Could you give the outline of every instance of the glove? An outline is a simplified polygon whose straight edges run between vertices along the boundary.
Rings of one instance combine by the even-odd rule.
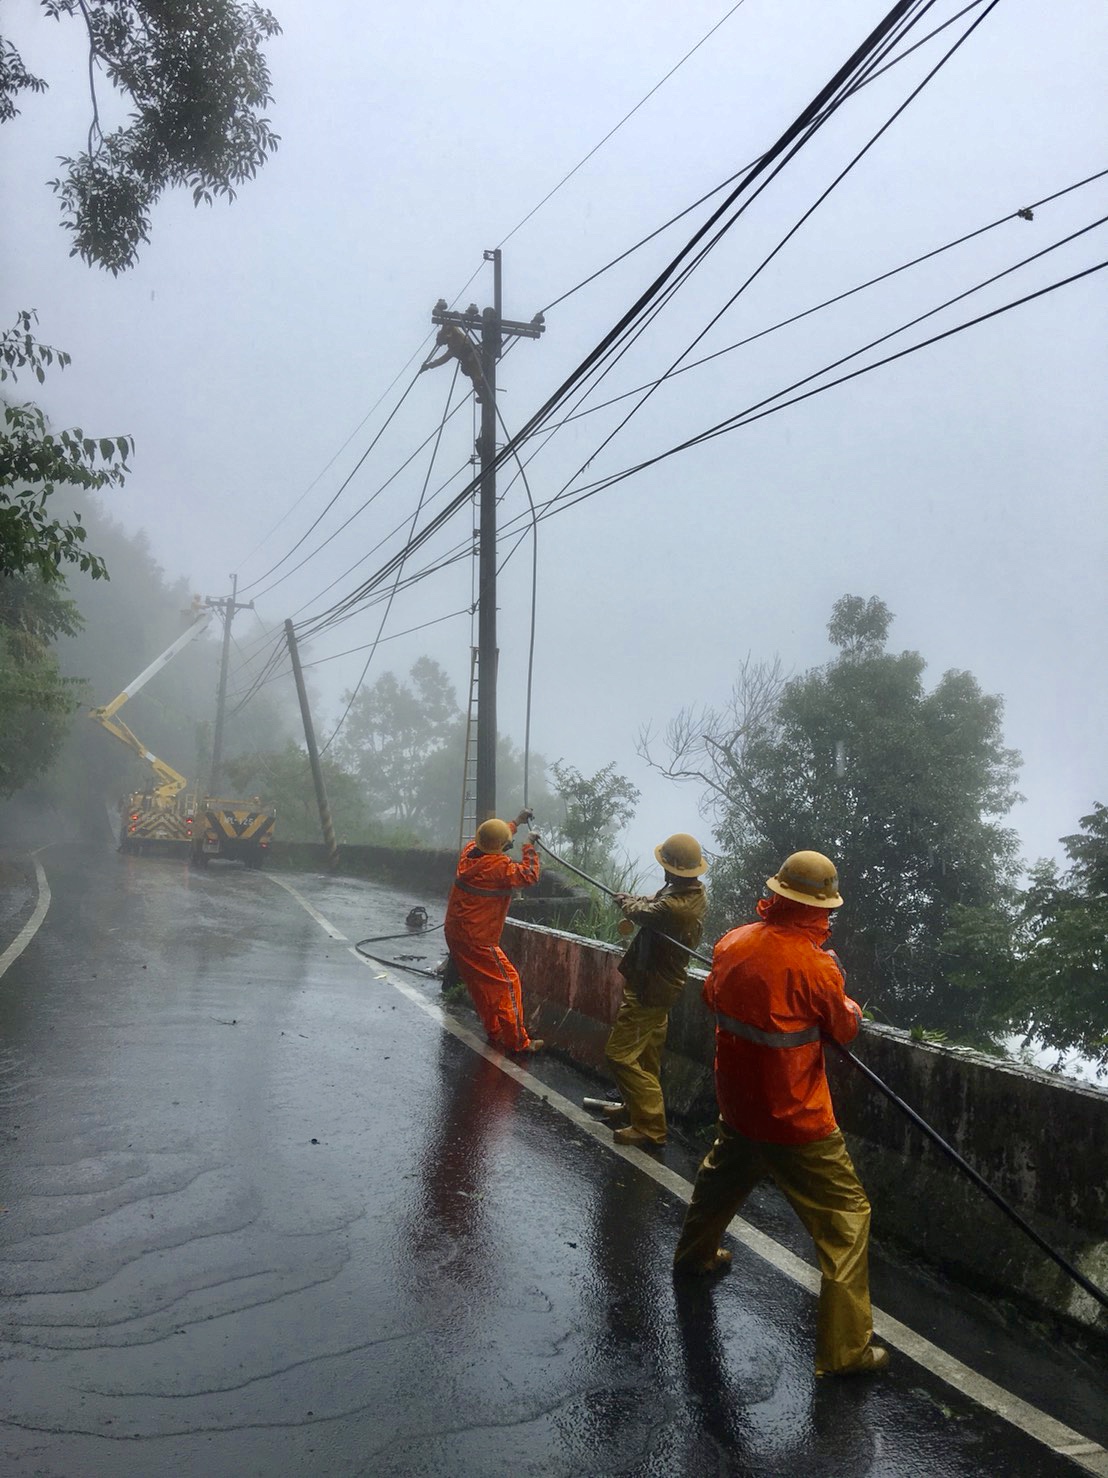
[[[535,846],[542,840],[539,832],[533,830],[529,832],[527,839],[528,843]]]
[[[533,819],[534,811],[528,808],[524,808],[519,813],[515,819],[515,824],[517,828],[531,822]]]

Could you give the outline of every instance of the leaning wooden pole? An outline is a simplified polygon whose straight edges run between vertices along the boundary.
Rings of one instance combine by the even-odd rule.
[[[300,706],[320,817],[324,843],[327,849],[328,865],[332,871],[337,870],[339,858],[332,819],[327,799],[321,765],[292,621],[288,618],[285,622],[285,630]]]

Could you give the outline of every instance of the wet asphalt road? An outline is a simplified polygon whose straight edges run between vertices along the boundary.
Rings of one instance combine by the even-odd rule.
[[[438,986],[408,978],[431,1012],[359,961],[270,876],[218,865],[198,874],[177,863],[66,845],[41,854],[54,898],[43,928],[0,982],[0,1474],[69,1478],[151,1478],[155,1475],[673,1475],[1071,1475],[1080,1470],[901,1355],[886,1378],[818,1383],[811,1373],[814,1300],[741,1247],[731,1276],[711,1288],[676,1290],[668,1268],[684,1208],[672,1194],[596,1141],[437,1022]],[[1103,1442],[1108,1422],[1095,1408],[1095,1371],[1062,1352],[1040,1349],[1041,1378],[1022,1368],[1019,1337],[967,1315],[947,1289],[932,1287],[919,1311],[932,1326],[947,1320],[962,1357],[987,1341],[1061,1419]],[[361,882],[289,875],[288,881],[350,940],[399,928],[414,901],[441,918],[438,903]],[[570,1098],[597,1089],[554,1062],[539,1071]],[[908,1319],[913,1287],[877,1270],[898,1316]],[[435,943],[396,941],[381,952],[436,954]]]

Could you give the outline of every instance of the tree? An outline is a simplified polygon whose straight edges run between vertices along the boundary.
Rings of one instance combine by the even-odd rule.
[[[1022,909],[1023,948],[1016,969],[1017,997],[1012,1021],[1015,1028],[1064,1055],[1075,1050],[1097,1064],[1098,1073],[1108,1072],[1108,808],[1097,802],[1091,814],[1081,818],[1081,832],[1061,839],[1071,865],[1062,874],[1054,861],[1042,861],[1032,870]]]
[[[0,573],[0,797],[9,797],[50,766],[63,743],[82,685],[64,677],[50,645],[60,633],[75,634],[81,622],[74,603],[62,597],[55,586],[33,571],[25,574]]]
[[[845,596],[834,606],[828,632],[839,653],[829,664],[782,683],[747,723],[728,727],[714,714],[703,727],[715,763],[712,811],[722,858],[712,873],[714,918],[722,928],[749,916],[767,878],[794,849],[815,848],[834,858],[847,903],[834,919],[854,994],[898,1024],[937,1028],[982,1041],[1001,1028],[1008,1003],[987,995],[951,955],[952,929],[1001,932],[1014,917],[1016,836],[999,823],[1014,802],[1019,756],[1002,744],[1002,699],[984,694],[969,672],[948,671],[930,692],[923,686],[924,661],[917,652],[890,653],[885,646],[892,615],[881,600]],[[773,669],[754,671],[766,681]]]
[[[84,493],[122,484],[128,472],[127,458],[134,446],[128,437],[87,438],[79,428],[50,433],[43,413],[36,405],[4,402],[0,444],[0,576],[32,571],[48,583],[62,578],[62,564],[72,564],[95,579],[107,577],[103,560],[85,549],[86,529],[78,511],[69,523],[52,516],[45,504],[60,488],[72,488]],[[16,326],[0,335],[0,380],[17,379],[20,372],[29,370],[42,383],[46,368],[56,362],[63,369],[70,361],[68,354],[37,342],[31,332],[35,314],[20,313]]]
[[[86,150],[62,160],[66,173],[51,184],[60,201],[64,228],[72,233],[71,254],[116,274],[136,264],[139,245],[149,241],[150,210],[166,188],[188,187],[196,204],[235,196],[235,187],[254,177],[279,142],[263,112],[272,100],[270,76],[262,45],[281,31],[271,12],[257,4],[226,0],[41,0],[42,9],[51,19],[79,18],[88,36],[91,116]],[[0,123],[17,116],[16,99],[25,93],[44,93],[48,83],[29,73],[12,43],[0,40]],[[102,75],[131,109],[126,122],[105,134],[102,128],[97,76]]]
[[[575,768],[558,761],[551,766],[555,790],[561,802],[562,814],[548,830],[553,842],[566,848],[568,860],[583,871],[594,873],[610,861],[617,833],[634,815],[640,792],[627,778],[617,773],[614,761],[588,778]]]
[[[422,656],[411,666],[408,685],[386,671],[372,686],[357,693],[335,749],[340,762],[359,778],[372,811],[408,829],[423,830],[428,822],[426,771],[457,735],[458,708],[454,691],[439,663]]]
[[[675,782],[693,782],[703,787],[699,808],[702,815],[713,816],[720,805],[729,801],[742,781],[746,748],[772,731],[785,679],[779,659],[755,662],[749,653],[742,663],[726,703],[719,709],[709,706],[684,708],[667,724],[660,743],[669,756],[665,761],[653,757],[658,742],[649,725],[641,729],[635,748],[650,766]]]
[[[240,794],[261,794],[277,811],[277,833],[282,841],[320,841],[321,825],[308,753],[297,743],[290,739],[282,749],[241,755],[227,762],[227,772],[232,784]],[[321,762],[328,799],[338,840],[344,844],[382,841],[382,828],[371,818],[360,782],[328,755]]]

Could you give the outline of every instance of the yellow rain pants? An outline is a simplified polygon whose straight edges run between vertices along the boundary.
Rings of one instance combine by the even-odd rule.
[[[817,1317],[816,1374],[838,1373],[858,1365],[871,1341],[872,1326],[868,1276],[868,1245],[870,1207],[839,1130],[822,1139],[799,1145],[786,1145],[746,1139],[721,1120],[717,1124],[717,1138],[700,1166],[675,1257],[676,1268],[702,1269],[711,1265],[727,1226],[755,1185],[766,1176],[771,1177],[797,1213],[815,1243],[822,1277]]]
[[[625,987],[620,1008],[605,1049],[607,1060],[630,1114],[631,1126],[657,1143],[664,1143],[668,1132],[660,1078],[661,1058],[668,1027],[668,1007],[645,1007],[630,988]]]

